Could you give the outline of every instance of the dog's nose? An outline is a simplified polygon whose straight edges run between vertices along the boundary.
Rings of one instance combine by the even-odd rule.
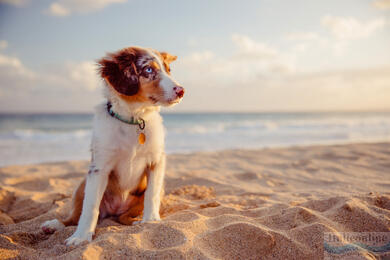
[[[179,86],[176,86],[173,88],[177,96],[177,97],[182,98],[184,96],[184,92],[185,92],[183,87]]]

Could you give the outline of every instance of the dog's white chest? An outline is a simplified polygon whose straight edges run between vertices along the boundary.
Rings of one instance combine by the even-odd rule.
[[[134,188],[138,183],[139,178],[143,173],[146,167],[158,162],[164,151],[164,130],[161,117],[157,111],[151,113],[144,117],[145,123],[145,128],[141,130],[138,125],[127,124],[117,119],[112,117],[108,114],[104,105],[98,109],[94,123],[94,135],[92,145],[92,150],[96,145],[105,150],[105,159],[107,159],[113,164],[112,167],[119,179],[120,186],[127,190]],[[139,134],[145,135],[145,142],[140,144],[139,140]]]
[[[164,137],[162,124],[151,124],[154,122],[150,122],[150,126],[147,124],[144,130],[138,129],[138,126],[132,126],[128,127],[127,125],[122,126],[118,129],[120,133],[120,137],[116,141],[117,147],[116,151],[117,155],[116,156],[117,160],[114,168],[119,179],[120,186],[126,190],[131,190],[135,188],[138,183],[141,176],[144,172],[146,167],[153,165],[153,163],[159,160],[159,158],[163,152],[164,146]],[[145,142],[141,143],[139,140],[141,134],[145,136]]]

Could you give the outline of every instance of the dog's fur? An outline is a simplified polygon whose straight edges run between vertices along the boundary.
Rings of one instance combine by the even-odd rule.
[[[46,221],[42,226],[43,232],[52,233],[69,225],[78,225],[74,234],[66,240],[66,245],[76,245],[84,241],[91,241],[98,219],[108,216],[116,216],[121,224],[132,224],[143,214],[141,222],[156,221],[160,220],[159,212],[165,167],[164,140],[164,130],[161,117],[159,113],[160,106],[170,106],[179,102],[184,94],[184,89],[170,77],[169,63],[176,60],[176,56],[146,48],[130,47],[108,55],[99,61],[101,77],[105,80],[105,96],[112,106],[112,110],[122,118],[142,118],[145,122],[145,129],[141,130],[138,125],[129,125],[111,116],[107,110],[107,103],[97,106],[93,125],[93,134],[91,147],[92,157],[88,173],[85,179],[76,190],[73,197],[73,208],[69,217],[65,221],[56,220]],[[142,145],[138,140],[141,131],[146,135],[146,142]]]

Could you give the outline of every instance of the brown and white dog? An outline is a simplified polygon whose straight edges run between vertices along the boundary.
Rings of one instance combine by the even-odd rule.
[[[184,89],[171,77],[169,64],[178,58],[167,53],[146,48],[130,47],[108,55],[99,61],[101,77],[105,80],[105,95],[107,102],[96,107],[93,125],[93,135],[91,145],[92,158],[88,173],[85,179],[76,190],[73,197],[73,208],[69,217],[64,222],[56,219],[44,222],[42,228],[44,232],[49,233],[60,230],[69,225],[78,225],[74,234],[66,240],[66,245],[76,245],[84,241],[91,241],[94,233],[98,218],[103,218],[107,216],[117,216],[120,223],[125,224],[132,224],[143,213],[141,223],[160,220],[159,212],[165,168],[164,137],[164,129],[159,111],[161,106],[170,106],[179,103],[184,94]]]

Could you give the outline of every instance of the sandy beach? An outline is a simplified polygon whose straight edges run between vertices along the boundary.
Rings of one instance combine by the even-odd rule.
[[[254,150],[228,150],[215,152],[169,155],[165,183],[166,194],[162,203],[161,213],[163,218],[161,222],[127,226],[118,224],[114,218],[101,221],[98,225],[93,242],[75,247],[66,247],[63,241],[75,231],[75,226],[67,227],[64,231],[46,235],[40,229],[40,224],[47,220],[68,215],[73,190],[87,172],[88,161],[74,161],[21,166],[9,166],[0,169],[0,259],[142,259],[322,259],[324,255],[324,232],[390,232],[390,143],[368,143],[359,144],[281,148]],[[371,253],[362,250],[357,252],[361,259],[374,259]]]

